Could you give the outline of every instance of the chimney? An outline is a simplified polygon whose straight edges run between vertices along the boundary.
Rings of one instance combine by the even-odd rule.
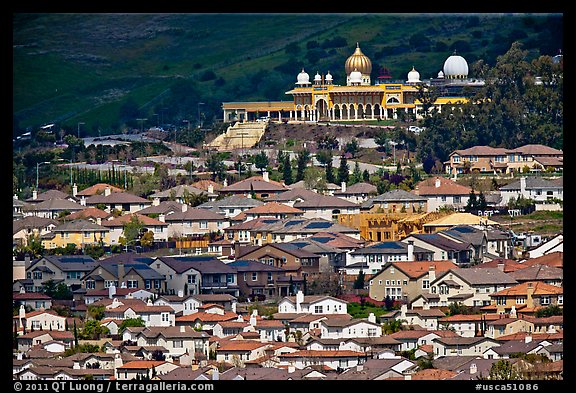
[[[219,380],[219,370],[216,368],[214,368],[212,372],[212,380]]]
[[[523,196],[525,194],[526,186],[526,177],[521,177],[520,180],[520,192]]]
[[[30,262],[31,260],[29,255],[25,255],[24,260],[25,269],[26,269],[30,266]]]
[[[183,205],[182,203],[182,212],[186,212],[188,210],[188,206],[185,202]]]
[[[300,290],[299,290],[296,295],[296,313],[302,313],[302,309],[301,305],[304,301],[304,295],[302,291]]]
[[[160,215],[159,213],[158,219],[159,221],[164,222],[165,222],[165,214],[161,213]]]
[[[153,306],[153,304],[150,298],[149,297],[146,304],[148,307]]]
[[[25,288],[23,285],[21,288],[20,286],[19,294],[24,294],[26,293]]]
[[[154,197],[152,201],[152,206],[159,206],[160,202],[160,198],[158,197]]]
[[[82,206],[86,206],[86,200],[85,196],[82,196],[80,200],[80,205]]]
[[[123,362],[121,357],[119,353],[116,353],[114,359],[114,370],[123,366]]]
[[[23,304],[21,304],[19,310],[19,318],[20,320],[24,319],[25,317],[26,311],[25,313],[25,308]],[[21,322],[23,321],[19,321]]]
[[[264,181],[269,182],[269,173],[267,171],[263,171],[262,176]]]
[[[183,290],[181,289],[179,289],[177,293],[178,297],[182,298],[184,295]]]
[[[497,265],[497,267],[500,271],[504,272],[504,269],[505,265],[504,261],[499,261]]]
[[[341,192],[344,193],[346,192],[346,189],[347,185],[345,181],[342,181],[341,184]]]
[[[238,312],[237,311],[237,307],[236,302],[232,302],[231,305],[231,311],[234,313]]]
[[[228,183],[226,177],[223,182],[223,186],[226,187],[228,186]]]
[[[249,320],[250,325],[255,326],[256,326],[257,322],[257,311],[255,308],[252,313]]]
[[[437,177],[435,180],[435,188],[439,188],[441,186],[441,182],[440,178]]]
[[[104,196],[109,196],[111,194],[111,190],[109,186],[106,186],[105,190],[104,191]]]
[[[96,219],[96,224],[98,225],[102,225],[101,219],[102,218],[98,217]]]
[[[289,365],[288,368],[288,373],[294,373],[295,371],[295,366],[291,365]]]
[[[214,192],[214,188],[213,184],[209,184],[207,190],[209,194],[213,194]]]
[[[532,335],[528,333],[528,335],[527,333],[524,339],[524,341],[526,344],[532,342]]]
[[[111,299],[113,299],[115,294],[116,294],[116,286],[112,285],[108,288],[108,297]]]
[[[414,242],[413,240],[409,240],[408,242],[407,253],[407,260],[410,261],[414,261]]]
[[[186,330],[184,325],[181,325],[180,327],[180,331],[181,333],[185,333]]]
[[[477,365],[474,363],[473,362],[470,366],[470,371],[469,369],[470,374],[476,374],[477,372]]]
[[[33,190],[32,197],[32,199],[36,200],[38,195],[38,194],[37,190]]]
[[[404,380],[411,380],[412,378],[411,374],[405,374],[404,376]]]
[[[430,283],[434,281],[436,277],[435,276],[435,265],[431,264],[432,265],[429,265],[428,279]]]
[[[245,196],[250,199],[252,198],[252,193],[247,193]]]
[[[515,306],[512,306],[510,311],[509,316],[511,318],[517,318],[517,312]]]
[[[78,192],[78,188],[76,183],[74,183],[72,190],[72,194],[75,198]]]
[[[402,319],[406,319],[407,310],[408,310],[407,306],[406,304],[402,304],[401,307],[400,312],[401,310],[401,317]]]
[[[123,282],[124,277],[125,273],[124,265],[123,263],[119,263],[117,267],[118,271],[118,280],[119,282]]]
[[[356,367],[356,371],[358,372],[362,372],[363,370],[363,365],[358,364]]]
[[[368,321],[372,323],[376,323],[376,319],[375,314],[371,312],[368,317]]]

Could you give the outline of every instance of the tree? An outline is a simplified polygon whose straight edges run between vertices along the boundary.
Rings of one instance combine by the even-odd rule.
[[[321,166],[326,167],[327,163],[332,161],[333,157],[332,151],[324,149],[325,150],[319,150],[316,154],[315,159],[319,162]]]
[[[353,288],[356,289],[364,289],[365,282],[365,274],[362,269],[360,271],[355,281],[354,280]]]
[[[105,306],[101,305],[96,305],[92,304],[87,306],[87,316],[92,319],[97,320],[102,320],[104,317]]]
[[[349,177],[349,168],[346,157],[343,154],[340,159],[340,164],[338,170],[337,179],[338,183],[348,183]]]
[[[79,343],[79,338],[76,321],[74,318],[73,328],[74,338],[74,346],[77,347],[78,347]]]
[[[325,170],[325,174],[326,182],[329,183],[333,183],[335,182],[335,178],[333,168],[332,159],[331,159],[326,163]]]
[[[206,167],[212,174],[212,181],[217,179],[222,180],[225,178],[226,170],[225,165],[220,155],[216,153],[217,154],[212,154],[207,158],[206,163]]]
[[[505,359],[501,359],[491,365],[488,380],[515,380],[522,379],[519,374],[519,373],[514,370],[512,364],[509,360]]]
[[[307,165],[311,158],[310,153],[308,150],[304,149],[305,150],[300,150],[297,155],[297,167],[296,182],[303,180],[304,180],[305,171],[307,167]]]
[[[360,149],[358,142],[359,141],[355,138],[352,138],[352,140],[350,142],[345,145],[344,152],[349,153],[353,156],[351,157],[354,158],[359,151]]]
[[[96,320],[89,320],[86,321],[82,330],[79,336],[85,339],[100,339],[101,335],[111,333],[107,327],[101,325],[100,321]]]
[[[356,161],[355,164],[353,172],[351,178],[351,184],[354,184],[362,182],[363,178],[359,163],[360,162]]]
[[[269,165],[269,161],[268,157],[264,151],[259,152],[254,158],[255,162],[254,163],[256,167],[257,168],[262,172],[264,172],[268,166]]]
[[[154,239],[154,233],[151,231],[146,231],[144,233],[140,239],[140,245],[144,247],[150,247],[153,245]]]
[[[123,235],[119,239],[120,244],[126,246],[133,243],[139,239],[141,232],[144,227],[143,223],[139,219],[137,216],[133,215],[130,220],[123,225]]]
[[[471,190],[469,194],[469,198],[467,202],[466,209],[467,212],[472,212],[476,210],[478,210],[478,203],[476,195],[474,191],[475,190]]]
[[[290,160],[290,156],[289,154],[285,154],[283,158],[282,166],[284,183],[287,185],[289,185],[293,183],[292,174],[292,168]]]
[[[124,319],[121,324],[119,328],[119,333],[122,334],[127,327],[145,327],[145,324],[141,317],[137,318],[134,318]]]

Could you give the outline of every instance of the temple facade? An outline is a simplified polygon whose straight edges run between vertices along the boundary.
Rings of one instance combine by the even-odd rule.
[[[346,61],[344,67],[346,74],[346,86],[334,84],[330,70],[325,74],[316,73],[313,80],[303,68],[297,76],[294,88],[284,93],[292,97],[292,101],[262,102],[227,102],[222,104],[225,122],[238,121],[272,120],[279,121],[326,122],[339,120],[352,121],[397,119],[402,113],[416,119],[422,118],[424,105],[419,99],[419,91],[434,86],[440,94],[428,111],[435,108],[441,111],[442,106],[467,102],[468,98],[464,92],[464,88],[482,86],[485,82],[468,78],[468,64],[463,57],[455,53],[446,60],[443,68],[436,77],[421,82],[419,72],[413,67],[407,75],[406,81],[392,82],[380,77],[373,85],[371,80],[372,66],[371,60],[363,53],[358,43],[355,51]]]

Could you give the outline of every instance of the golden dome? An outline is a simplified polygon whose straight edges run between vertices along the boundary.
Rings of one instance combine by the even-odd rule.
[[[360,71],[364,75],[371,75],[372,65],[371,60],[365,55],[361,52],[358,42],[355,52],[346,60],[345,67],[346,74],[348,75],[355,70]]]

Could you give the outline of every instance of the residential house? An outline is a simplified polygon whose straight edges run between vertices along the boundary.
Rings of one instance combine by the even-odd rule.
[[[266,356],[266,351],[269,347],[269,343],[260,342],[252,340],[222,340],[218,342],[216,350],[216,362],[225,362],[242,367],[246,361],[252,361]]]
[[[298,291],[296,296],[285,296],[278,304],[278,313],[288,313],[305,314],[309,313],[314,314],[347,314],[347,306],[348,302],[331,296],[321,295],[311,295],[305,296],[302,291]]]
[[[524,267],[526,268],[509,273],[518,283],[521,283],[531,281],[538,281],[547,284],[562,287],[563,285],[563,269],[551,266],[534,264],[534,265]]]
[[[415,247],[413,241],[406,242],[394,241],[387,241],[385,242],[379,242],[372,245],[357,249],[349,253],[349,258],[350,264],[361,262],[367,263],[368,268],[364,273],[371,274],[375,274],[384,268],[385,264],[398,261],[431,261],[433,257],[433,252],[424,248],[419,247]]]
[[[46,310],[52,308],[53,299],[47,295],[41,292],[27,292],[23,286],[18,293],[13,293],[12,297],[13,307],[28,307],[34,310]]]
[[[313,336],[315,332],[317,337],[320,333],[320,321],[328,319],[337,319],[350,320],[352,317],[348,314],[337,313],[327,314],[299,313],[292,312],[279,312],[273,314],[273,318],[280,321],[289,327],[289,332],[293,333],[299,330],[304,338],[307,334]]]
[[[474,249],[472,257],[475,262],[490,260],[496,257],[508,258],[512,256],[513,248],[511,236],[508,232],[497,229],[481,229],[477,227],[469,225],[456,225],[449,229],[442,230],[436,233],[464,243],[470,243]]]
[[[205,304],[205,305],[198,307],[198,311],[194,313],[180,316],[176,318],[176,326],[191,326],[197,329],[201,329],[205,331],[210,331],[217,323],[225,321],[239,321],[239,315],[231,311],[225,311],[223,307],[215,304]]]
[[[28,204],[36,204],[53,199],[66,199],[70,201],[77,202],[77,198],[59,190],[53,189],[39,194],[36,190],[32,190],[32,197],[25,200]]]
[[[208,357],[209,347],[209,335],[203,331],[199,332],[189,326],[179,325],[181,326],[159,327],[148,327],[134,334],[128,333],[122,337],[126,339],[135,337],[136,345],[141,346],[158,346],[166,348],[167,354],[170,358],[175,359],[185,354],[189,354],[195,358],[202,357]]]
[[[138,211],[138,214],[146,215],[152,218],[159,218],[160,214],[166,216],[170,214],[179,212],[186,211],[189,206],[183,204],[176,201],[169,200],[160,202],[158,199],[154,199],[151,206],[150,206]]]
[[[467,306],[486,306],[490,304],[493,293],[510,288],[518,283],[511,277],[497,268],[453,268],[437,275],[435,280],[431,281],[429,291],[430,293],[439,295],[439,306],[447,306],[451,303],[461,303]]]
[[[499,337],[520,332],[534,332],[534,324],[528,319],[521,317],[518,318],[514,312],[512,312],[510,317],[501,318],[486,322],[486,328],[484,336],[495,339],[498,339]]]
[[[111,217],[111,214],[103,210],[93,207],[89,207],[82,210],[74,212],[68,215],[63,216],[59,218],[61,222],[71,221],[79,219],[84,219],[92,222],[101,225],[102,220],[105,220]]]
[[[183,295],[210,294],[229,294],[233,296],[239,296],[239,290],[236,269],[224,263],[213,256],[189,257],[170,257],[162,256],[157,258],[149,265],[155,270],[166,277],[166,287],[165,291],[170,294],[176,294],[183,290]]]
[[[232,195],[217,200],[206,202],[197,206],[199,209],[206,209],[222,215],[228,218],[234,217],[247,210],[264,204],[265,203],[257,199],[244,197],[244,196]]]
[[[563,251],[555,251],[553,252],[546,253],[542,255],[530,257],[530,258],[519,261],[522,266],[544,265],[552,267],[556,267],[562,269],[563,267]]]
[[[122,192],[126,191],[124,189],[105,183],[98,183],[84,189],[80,191],[77,191],[77,187],[74,183],[73,190],[73,196],[77,198],[86,197],[90,197],[96,195],[102,195],[108,192],[113,193]]]
[[[153,304],[158,305],[169,306],[174,309],[176,316],[187,315],[197,312],[198,309],[203,303],[192,295],[184,295],[183,291],[179,291],[179,295],[162,295],[153,301]]]
[[[377,187],[369,183],[363,182],[356,183],[348,187],[345,182],[343,182],[340,190],[334,191],[333,196],[338,197],[357,204],[361,204],[367,200],[371,197],[378,195]]]
[[[225,239],[232,241],[236,244],[243,244],[262,245],[262,236],[258,229],[280,221],[279,219],[271,218],[258,218],[252,220],[238,223],[230,226],[224,230],[225,234]]]
[[[555,315],[547,317],[538,317],[540,318],[525,316],[523,318],[530,321],[533,324],[534,328],[533,332],[536,334],[545,333],[553,333],[558,332],[563,330],[563,315]]]
[[[438,320],[439,327],[442,329],[456,331],[461,337],[468,337],[483,336],[486,330],[486,323],[502,318],[502,315],[490,313],[483,313],[481,314],[459,314],[443,317]]]
[[[55,341],[63,343],[67,349],[73,345],[74,335],[72,331],[66,331],[34,330],[18,336],[17,340],[18,346],[18,351],[25,352],[33,346],[42,344],[51,341]]]
[[[525,252],[523,257],[527,259],[532,259],[542,257],[549,254],[553,254],[557,256],[551,258],[556,261],[558,257],[563,255],[563,234],[559,234],[544,242],[538,246],[534,248],[530,249]],[[558,263],[562,264],[561,259]]]
[[[417,349],[422,346],[432,344],[435,339],[442,338],[449,338],[458,337],[457,333],[449,330],[435,330],[415,329],[413,330],[401,330],[388,335],[390,337],[400,342],[400,351],[408,351]]]
[[[310,237],[310,238],[299,239],[293,240],[287,243],[295,246],[303,250],[317,255],[320,257],[319,262],[319,272],[338,272],[338,270],[346,265],[348,252],[338,247],[331,246],[325,242],[315,240]]]
[[[427,198],[427,211],[432,212],[444,208],[461,211],[467,206],[470,194],[472,190],[470,187],[461,185],[452,180],[439,176],[433,176],[416,184],[413,193]]]
[[[137,213],[130,213],[120,216],[101,221],[101,225],[109,229],[109,245],[116,245],[120,244],[120,237],[124,237],[124,228],[126,224],[137,220],[142,225],[142,229],[153,233],[153,241],[167,241],[168,237],[168,223]]]
[[[563,307],[563,288],[538,281],[529,281],[519,284],[507,287],[497,291],[492,291],[489,295],[492,300],[492,304],[487,309],[500,314],[507,313],[513,308],[521,313],[529,315],[541,308],[553,305]]]
[[[266,202],[265,204],[248,209],[234,217],[237,219],[241,216],[244,221],[250,221],[259,218],[270,218],[283,219],[304,216],[304,211],[278,202]]]
[[[494,347],[489,349],[483,354],[484,358],[491,359],[508,359],[517,357],[517,355],[521,353],[526,355],[539,353],[538,352],[542,349],[552,344],[545,340],[533,340],[531,336],[526,336],[526,340],[511,340],[501,343],[500,346]]]
[[[274,260],[272,260],[272,264],[254,260],[248,260],[242,259],[226,264],[236,269],[238,278],[239,296],[249,298],[255,295],[263,295],[269,298],[281,297],[281,293],[288,293],[290,284],[285,280],[279,278],[286,278],[286,271],[282,268],[274,266]]]
[[[218,190],[220,195],[233,195],[246,197],[249,195],[253,195],[257,198],[264,199],[272,195],[281,193],[289,189],[287,186],[283,184],[270,179],[268,172],[264,171],[262,176],[253,176],[223,187]]]
[[[439,337],[432,340],[432,344],[434,349],[434,357],[447,356],[481,356],[489,349],[501,345],[501,343],[491,338],[485,337],[465,337],[458,336],[454,337]]]
[[[508,173],[507,160],[508,149],[502,148],[495,148],[488,146],[475,146],[465,149],[456,150],[449,155],[448,161],[444,162],[444,166],[446,174],[453,175],[462,174],[470,172],[485,173]]]
[[[384,264],[382,270],[370,277],[368,290],[370,298],[379,301],[383,301],[387,298],[409,302],[413,301],[416,297],[424,292],[428,292],[430,287],[430,283],[434,281],[438,275],[458,266],[450,261],[404,261],[400,262],[388,262]]]
[[[433,330],[437,330],[440,328],[439,323],[440,320],[445,317],[445,313],[437,308],[409,309],[406,304],[402,304],[400,310],[394,310],[382,316],[382,320],[390,320],[392,319],[404,321],[408,326],[419,329]]]
[[[282,321],[274,319],[265,319],[259,316],[257,309],[254,309],[251,314],[249,320],[250,325],[255,329],[253,330],[260,334],[260,341],[265,342],[283,342],[287,341],[286,326]]]
[[[555,362],[563,360],[563,344],[552,344],[545,346],[543,346],[535,351],[533,352],[536,354],[545,356],[553,362]]]
[[[83,286],[86,290],[105,289],[112,287],[118,288],[137,289],[145,289],[152,292],[159,292],[165,290],[166,286],[166,280],[163,275],[151,268],[148,264],[140,262],[124,263],[103,262],[99,264],[82,278]]]
[[[269,196],[265,201],[272,202],[277,202],[293,207],[295,203],[310,199],[316,198],[319,194],[317,192],[303,188],[293,188],[293,184],[289,186],[292,188],[281,193]]]
[[[115,380],[130,380],[157,377],[155,376],[166,374],[180,367],[179,366],[164,360],[165,361],[147,360],[136,360],[123,364],[122,366],[115,368]]]
[[[111,299],[103,299],[93,303],[94,306],[104,306],[104,318],[110,318],[122,320],[129,319],[136,319],[140,318],[143,320],[145,327],[164,327],[175,326],[175,314],[173,309],[168,306],[153,305],[150,299],[146,302],[138,299],[123,299],[113,298]]]
[[[298,239],[305,238],[316,235],[320,232],[325,232],[336,233],[346,235],[355,239],[360,240],[360,230],[320,218],[314,218],[310,219],[302,218],[294,218],[279,221],[258,227],[256,233],[251,236],[254,238],[263,240],[257,244],[273,243],[283,243]]]
[[[60,224],[51,230],[51,232],[42,236],[42,243],[45,249],[53,249],[59,247],[65,248],[69,244],[73,244],[78,248],[83,249],[87,245],[110,244],[110,233],[109,229],[103,226],[96,224],[84,219],[80,219]]]
[[[165,221],[168,225],[168,237],[199,236],[203,236],[210,233],[222,232],[229,224],[225,216],[206,209],[198,208],[187,208],[188,205],[183,205],[185,211],[177,212],[168,215],[164,217],[159,215],[159,221]]]
[[[510,201],[516,200],[520,197],[534,200],[536,204],[543,203],[555,200],[563,200],[563,186],[540,177],[520,177],[520,179],[499,188],[500,193],[502,197],[502,205],[507,206]]]
[[[544,170],[546,166],[550,165],[554,167],[562,168],[563,156],[563,151],[539,144],[529,144],[513,149],[507,150],[507,168],[508,172],[514,171],[519,173],[523,171],[526,166],[536,171]]]
[[[232,320],[226,321],[221,321],[214,324],[212,328],[212,335],[219,338],[223,338],[227,337],[236,336],[244,332],[255,332],[254,327],[249,323],[244,321]],[[259,333],[257,337],[260,337]]]
[[[474,266],[480,268],[497,268],[501,269],[504,273],[510,273],[529,267],[526,265],[521,263],[517,260],[510,259],[504,258],[494,258],[489,261],[485,261]]]
[[[125,299],[137,299],[145,301],[149,298],[155,297],[156,293],[152,290],[148,290],[135,288],[115,287],[116,282],[114,281],[112,286],[110,281],[105,281],[105,284],[110,286],[104,289],[91,289],[82,291],[82,288],[78,290],[74,291],[74,301],[78,304],[75,309],[77,311],[87,310],[87,306],[93,303],[106,298],[112,299],[112,298],[116,297],[120,300]],[[83,305],[77,303],[83,303]]]
[[[340,214],[358,214],[360,211],[360,205],[338,197],[334,196],[318,194],[307,196],[305,200],[299,200],[294,203],[293,207],[303,211],[304,212],[303,217],[312,219],[313,218],[323,219],[329,221],[337,221]]]
[[[418,369],[417,363],[402,357],[398,358],[390,359],[387,358],[383,359],[368,359],[361,364],[356,365],[356,367],[350,367],[339,374],[337,374],[331,379],[338,380],[385,380],[395,378],[399,378],[404,379],[404,375],[410,375]]]
[[[225,257],[229,257],[233,255],[234,247],[234,243],[224,238],[219,240],[208,242],[208,248],[206,253],[219,257],[220,256]]]
[[[240,248],[236,254],[236,259],[249,260],[255,260],[267,265],[282,269],[295,278],[301,278],[304,274],[317,275],[319,272],[319,262],[320,256],[303,250],[292,244],[282,243],[277,244],[269,243],[254,249],[244,251]]]
[[[237,307],[237,298],[229,294],[223,294],[215,293],[213,294],[199,294],[193,295],[193,298],[198,300],[202,305],[211,304],[220,305],[225,311],[229,311],[236,312]]]
[[[382,334],[382,330],[380,325],[376,322],[376,318],[372,312],[367,319],[361,318],[355,318],[347,320],[341,318],[320,320],[320,338],[347,338],[370,337],[380,337]]]
[[[83,197],[80,201],[80,204],[90,207],[97,207],[102,206],[106,212],[110,213],[114,210],[120,211],[123,214],[136,212],[152,205],[150,200],[125,192],[113,192],[107,187],[102,195],[96,194],[87,198]]]
[[[214,200],[218,195],[213,192],[209,193],[192,185],[182,184],[183,185],[178,185],[168,189],[148,195],[150,196],[148,197],[157,203],[161,201],[173,200],[179,203],[184,204],[190,204],[193,198],[197,198],[201,196],[206,198],[209,200]]]
[[[363,211],[382,213],[420,213],[429,211],[427,205],[428,201],[426,197],[416,195],[416,194],[400,189],[394,189],[377,196],[369,199],[360,205]]]
[[[24,216],[23,212],[23,208],[29,205],[27,202],[19,200],[17,195],[15,194],[14,193],[13,200],[13,220],[17,220],[23,218]]]
[[[297,369],[302,369],[309,366],[318,366],[322,368],[326,368],[330,370],[347,369],[358,366],[366,360],[366,355],[361,352],[346,350],[321,350],[317,351],[311,350],[300,350],[283,354],[278,356],[280,362],[278,366],[293,367]]]
[[[474,250],[473,246],[471,243],[446,237],[436,233],[432,234],[411,234],[402,240],[402,242],[407,243],[413,241],[415,247],[426,249],[433,252],[433,260],[446,260],[451,261],[460,266],[466,266],[471,263]]]
[[[34,216],[46,218],[56,219],[65,214],[83,210],[84,206],[68,199],[60,198],[53,198],[42,201],[42,202],[30,204],[22,208],[23,216]]]
[[[80,288],[82,284],[81,278],[87,273],[93,270],[97,263],[92,257],[85,255],[77,255],[65,256],[47,255],[32,262],[26,271],[27,278],[33,280],[33,284],[34,292],[43,292],[44,283],[52,279],[56,284],[62,282],[68,286],[72,290]]]
[[[35,216],[28,216],[17,220],[13,220],[13,240],[16,245],[27,246],[29,236],[40,237],[49,233],[60,223],[58,221],[51,218],[47,218]]]
[[[13,317],[13,321],[16,326],[17,330],[24,329],[29,332],[33,330],[66,331],[67,323],[67,317],[58,315],[54,310],[48,310],[34,311],[26,313],[22,304],[19,309],[19,314]]]

